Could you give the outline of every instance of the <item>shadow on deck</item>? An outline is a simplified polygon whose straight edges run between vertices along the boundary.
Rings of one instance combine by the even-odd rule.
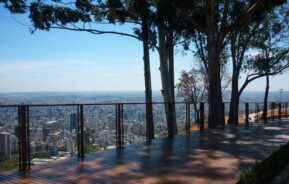
[[[289,119],[284,119],[281,121],[277,120],[268,122],[267,124],[260,123],[256,124],[251,124],[247,130],[244,125],[234,126],[229,125],[225,129],[207,130],[203,136],[197,130],[190,135],[179,135],[172,139],[167,138],[154,140],[151,144],[144,143],[128,146],[123,150],[109,150],[86,155],[85,160],[82,162],[74,158],[41,165],[33,166],[31,171],[21,174],[17,171],[13,171],[0,173],[0,183],[125,183],[199,183],[235,183],[237,179],[237,175],[241,168],[252,166],[255,161],[268,157],[271,153],[279,148],[281,144],[286,144],[289,140]]]

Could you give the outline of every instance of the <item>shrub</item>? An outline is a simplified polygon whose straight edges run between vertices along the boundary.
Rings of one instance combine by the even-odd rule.
[[[255,162],[255,163],[252,169],[243,169],[239,177],[239,181],[236,183],[241,184],[263,184],[270,183],[273,179],[276,176],[287,166],[285,165],[289,165],[289,143],[284,146],[281,146],[281,147],[278,151],[274,152],[271,156],[261,162]]]

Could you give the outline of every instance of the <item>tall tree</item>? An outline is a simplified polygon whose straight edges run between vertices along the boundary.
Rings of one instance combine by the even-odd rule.
[[[166,0],[152,1],[130,0],[132,1],[122,0],[93,1],[83,0],[77,0],[73,2],[63,0],[50,2],[41,0],[26,4],[25,8],[28,7],[30,12],[29,16],[32,21],[34,27],[31,32],[38,30],[62,29],[66,30],[86,32],[97,35],[106,34],[114,34],[134,38],[143,41],[145,65],[145,74],[146,88],[147,112],[152,112],[151,97],[151,87],[150,77],[148,57],[148,51],[147,47],[149,46],[155,49],[159,52],[160,60],[160,67],[162,83],[163,88],[162,93],[164,100],[166,109],[167,121],[170,136],[177,133],[174,103],[175,99],[174,94],[174,46],[176,42],[175,38],[175,25],[182,17],[173,16],[174,9]],[[124,32],[117,30],[102,30],[97,26],[103,24],[132,24],[135,33]],[[148,114],[147,121],[148,125],[153,123],[152,114]],[[143,5],[148,5],[143,8],[139,8]],[[154,128],[151,124],[149,127]]]
[[[187,15],[188,20],[191,24],[189,28],[190,32],[188,34],[193,36],[200,35],[203,37],[202,43],[207,52],[205,56],[207,59],[207,71],[209,79],[209,92],[208,96],[209,106],[209,127],[213,128],[219,125],[223,125],[224,118],[222,118],[222,100],[221,81],[220,72],[221,74],[220,56],[223,50],[227,47],[229,42],[235,35],[236,30],[240,29],[250,21],[264,17],[264,15],[276,7],[286,2],[287,1],[266,1],[262,0],[248,1],[231,1],[227,0],[223,1],[208,0],[206,1],[189,1],[189,3],[184,3],[175,6],[179,8],[180,12],[184,12],[184,15]],[[236,12],[241,5],[243,7],[241,13],[240,11]]]
[[[281,74],[289,67],[289,40],[288,19],[289,9],[285,8],[286,7],[282,7],[275,12],[270,14],[263,23],[262,29],[260,29],[254,38],[254,43],[256,50],[258,53],[249,60],[248,62],[250,69],[257,73],[266,77],[266,83],[264,99],[263,113],[262,115],[265,122],[267,121],[268,102],[268,98],[270,85],[270,76]]]
[[[150,139],[154,138],[153,111],[152,110],[152,93],[150,67],[149,44],[150,27],[151,23],[150,18],[149,5],[146,0],[141,0],[131,1],[130,6],[126,6],[119,0],[98,1],[94,2],[85,0],[76,0],[75,2],[61,1],[46,2],[44,1],[36,1],[29,4],[24,1],[1,0],[5,7],[9,9],[13,13],[25,13],[28,7],[30,12],[29,16],[34,26],[31,30],[32,33],[38,29],[40,30],[61,29],[65,30],[86,32],[97,35],[106,34],[114,34],[134,38],[140,40],[143,44],[144,75],[145,79],[146,115],[147,133]],[[108,24],[118,24],[122,25],[126,23],[139,26],[139,29],[133,33],[129,33],[112,30],[104,30],[96,29],[97,25]]]
[[[281,74],[287,69],[289,68],[289,48],[279,48],[275,47],[274,48],[272,44],[266,45],[268,44],[264,44],[262,49],[260,53],[252,58],[252,66],[256,72],[256,73],[260,73],[260,75],[265,75],[266,79],[266,85],[264,99],[263,113],[262,116],[264,121],[266,122],[267,120],[268,102],[268,98],[270,85],[270,81],[269,77]]]
[[[263,36],[259,35],[269,35],[265,32],[271,32],[270,36],[272,39],[277,36],[284,33],[286,25],[288,22],[286,14],[288,14],[288,3],[286,3],[259,17],[259,19],[254,19],[250,21],[244,26],[240,29],[234,31],[235,37],[231,37],[230,43],[230,47],[232,63],[232,80],[231,99],[230,103],[229,124],[238,124],[238,117],[239,105],[240,97],[245,88],[252,82],[262,77],[265,77],[264,73],[258,73],[254,70],[248,70],[247,60],[252,57],[250,54],[252,50],[259,49],[262,44],[262,42],[266,40]],[[239,87],[239,83],[240,75],[243,72],[247,74],[246,78],[244,83]],[[243,8],[241,7],[235,11],[239,11]],[[252,69],[251,62],[248,67]],[[270,75],[276,75],[273,71]],[[255,42],[258,37],[259,43]]]
[[[143,48],[144,58],[143,56],[144,62],[144,68],[145,82],[146,104],[146,130],[147,138],[149,135],[149,139],[154,139],[154,132],[153,113],[152,94],[151,79],[150,66],[150,62],[149,47],[150,49],[149,42],[150,27],[149,18],[150,17],[149,6],[147,0],[137,0],[136,3],[136,9],[139,15],[141,22],[141,36],[143,40]]]
[[[160,62],[160,68],[162,84],[162,93],[165,104],[166,113],[169,136],[170,137],[177,133],[176,117],[175,112],[175,106],[174,101],[175,103],[174,84],[174,61],[175,31],[175,25],[178,21],[174,18],[178,18],[175,13],[176,13],[175,8],[170,5],[166,0],[157,0],[156,3],[156,14],[155,23],[157,31],[158,45],[157,50],[159,54]]]

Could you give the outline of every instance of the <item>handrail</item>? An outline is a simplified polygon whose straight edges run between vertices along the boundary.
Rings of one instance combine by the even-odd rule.
[[[77,107],[77,142],[78,158],[82,160],[84,159],[84,111],[83,106],[115,106],[115,134],[116,148],[122,149],[124,145],[124,111],[123,109],[124,105],[145,105],[148,103],[142,102],[115,102],[111,103],[80,103],[38,104],[12,104],[0,105],[0,108],[9,108],[11,107],[18,108],[18,115],[19,137],[18,141],[19,153],[19,171],[25,171],[30,169],[30,128],[29,118],[32,118],[29,114],[29,107],[69,107],[73,106]],[[249,120],[252,116],[257,119],[253,120],[258,122],[259,118],[259,104],[264,102],[239,102],[239,104],[245,104],[245,119],[246,127],[250,126],[249,125]],[[175,102],[173,103],[167,103],[167,105],[178,104],[184,104],[186,113],[185,120],[185,125],[184,129],[186,133],[190,133],[191,129],[190,120],[190,116],[191,112],[190,107],[191,102]],[[200,126],[199,128],[201,133],[203,134],[205,130],[205,122],[207,122],[204,111],[208,109],[204,107],[204,104],[208,104],[208,102],[200,102],[199,116],[200,114],[198,121]],[[288,102],[284,101],[285,102],[268,102],[268,104],[273,103],[277,103],[276,108],[269,108],[267,109],[273,111],[273,117],[275,117],[275,109],[278,109],[277,114],[280,120],[282,116],[282,104],[283,104],[286,112],[285,116],[287,116],[288,108]],[[225,110],[225,104],[230,104],[230,102],[222,102],[222,115],[224,119],[225,124],[226,119]],[[167,124],[168,137],[173,137],[173,127],[169,127],[169,124]],[[249,110],[250,110],[249,104],[255,104],[256,108],[254,112],[250,114]],[[165,102],[153,102],[150,104],[161,104],[165,105]],[[150,140],[149,135],[146,135],[146,140]],[[223,123],[222,126],[225,126]]]
[[[47,104],[8,104],[0,105],[0,108],[15,107],[27,106],[32,107],[45,107],[64,106],[77,106],[81,105],[86,106],[92,106],[111,105],[116,105],[120,104],[127,105],[145,105],[149,103],[143,102],[114,102],[112,103],[65,103]],[[246,103],[255,103],[253,104],[260,103],[265,103],[263,102],[251,102],[243,101],[238,103],[241,103],[239,104]],[[183,104],[188,103],[192,104],[194,103],[182,101],[184,102],[173,102],[176,104]],[[152,102],[152,104],[165,104],[165,102]],[[281,102],[271,101],[273,102],[268,102],[268,104],[271,103],[279,103]],[[208,102],[198,102],[196,103],[201,103],[208,104]],[[289,102],[285,101],[281,103],[289,103]],[[222,102],[227,104],[231,102],[229,102]]]

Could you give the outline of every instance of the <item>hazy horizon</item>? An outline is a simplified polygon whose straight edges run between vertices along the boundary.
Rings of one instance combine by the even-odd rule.
[[[141,93],[145,93],[145,91],[143,90],[103,90],[87,91],[83,90],[75,91],[56,91],[52,90],[50,91],[17,91],[1,92],[0,90],[0,94],[19,93],[104,93],[109,92],[107,93],[122,92],[122,93],[125,92],[129,93],[134,92]],[[263,93],[265,92],[261,90],[259,91],[253,91],[255,90],[250,91],[246,90],[245,93]],[[281,92],[278,90],[269,90],[269,93],[276,92]],[[152,90],[152,92],[162,92],[159,90]],[[283,93],[289,92],[289,89],[288,91],[283,89]],[[226,93],[230,92],[230,90],[227,90]]]
[[[56,104],[84,103],[112,103],[141,102],[145,102],[145,91],[100,91],[64,92],[53,92],[24,92],[4,93],[0,93],[0,104]],[[240,99],[240,102],[262,102],[264,98],[264,92],[260,91],[258,92],[252,91],[250,92],[243,92]],[[280,101],[281,96],[279,91],[272,91],[269,93],[268,102],[276,102]],[[162,102],[163,98],[160,91],[153,91],[153,102]],[[283,91],[282,96],[282,102],[289,102],[289,91]],[[229,102],[230,98],[230,92],[225,92],[223,95],[223,102]],[[176,101],[180,102],[184,100],[177,96]]]

